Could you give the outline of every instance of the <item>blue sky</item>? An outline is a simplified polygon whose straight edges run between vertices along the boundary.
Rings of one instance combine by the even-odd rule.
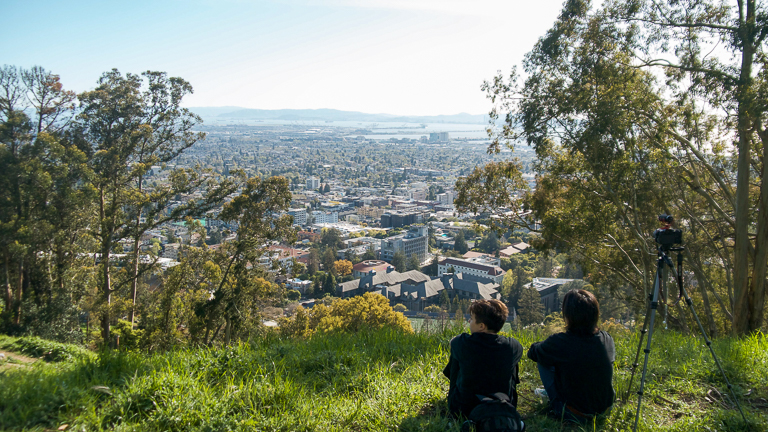
[[[100,73],[117,67],[122,73],[158,70],[187,79],[196,91],[184,101],[186,106],[239,106],[264,109],[323,108],[409,115],[426,115],[487,112],[491,106],[480,89],[483,80],[491,79],[498,70],[508,72],[556,20],[563,0],[297,0],[275,1],[232,0],[79,1],[49,0],[2,0],[0,7],[0,63],[25,67],[39,65],[60,75],[65,87],[80,92],[94,87]]]

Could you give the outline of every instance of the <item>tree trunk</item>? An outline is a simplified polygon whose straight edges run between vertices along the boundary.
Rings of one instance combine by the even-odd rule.
[[[136,230],[133,247],[134,259],[132,273],[132,282],[131,297],[132,301],[130,315],[131,329],[134,326],[136,303],[138,279],[139,255],[140,230],[139,227],[142,213],[142,209],[140,206],[136,219]],[[140,195],[142,192],[142,179],[140,176],[138,183],[138,191]]]
[[[750,264],[749,247],[750,240],[748,230],[750,224],[749,211],[751,125],[752,121],[751,104],[753,98],[751,94],[752,80],[751,74],[755,49],[750,28],[755,18],[755,0],[748,0],[747,5],[746,21],[740,23],[739,34],[743,47],[741,67],[737,93],[738,109],[737,113],[738,149],[735,216],[734,270],[733,274],[735,303],[733,312],[734,318],[732,332],[736,335],[740,335],[750,332],[751,327],[754,298],[749,279],[749,268]]]
[[[7,250],[4,256],[4,263],[5,285],[5,308],[4,315],[11,316],[13,296],[12,285],[11,285],[9,269],[9,258]]]
[[[18,278],[16,289],[14,304],[15,313],[14,320],[14,324],[20,324],[20,320],[22,309],[22,299],[24,276],[24,260],[23,256],[19,259]]]
[[[102,338],[106,347],[111,343],[110,338],[110,322],[111,288],[111,283],[110,260],[112,241],[112,230],[108,229],[109,221],[106,220],[105,205],[105,194],[102,190],[100,197],[100,216],[101,222],[101,250],[102,280],[101,293],[104,303],[102,306],[101,318]]]
[[[751,291],[754,296],[748,326],[751,331],[759,330],[763,324],[765,301],[766,275],[768,264],[768,184],[766,178],[768,178],[768,147],[767,143],[763,140],[763,164],[761,176],[761,183],[757,227],[757,233],[755,241],[755,257],[751,283]]]
[[[130,315],[131,329],[134,325],[137,292],[138,279],[139,257],[139,243],[140,241],[138,233],[134,240],[133,248],[134,248],[133,266],[132,269],[132,280],[131,297],[132,301]]]
[[[107,244],[102,249],[102,278],[103,276],[102,294],[104,301],[102,308],[101,318],[102,336],[104,344],[110,344],[110,319],[111,291],[111,281],[110,266],[109,262],[110,258],[110,241],[106,239],[102,241]]]

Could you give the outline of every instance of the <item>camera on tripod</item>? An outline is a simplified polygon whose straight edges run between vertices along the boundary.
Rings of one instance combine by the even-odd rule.
[[[672,247],[676,245],[682,245],[682,230],[672,228],[674,219],[671,215],[663,214],[658,216],[658,220],[666,225],[654,231],[654,239],[658,245],[657,252],[658,256],[656,273],[652,293],[648,296],[647,309],[636,353],[632,371],[624,400],[628,400],[637,368],[643,343],[644,335],[648,333],[646,348],[642,350],[645,354],[639,391],[637,391],[638,401],[634,424],[632,430],[637,432],[645,386],[646,375],[650,353],[656,313],[657,309],[662,306],[666,313],[667,307],[664,271],[667,266],[674,273],[675,279],[679,292],[678,299],[671,305],[676,306],[681,299],[685,299],[685,303],[689,308],[696,322],[705,342],[730,392],[731,400],[734,401],[745,424],[748,422],[734,390],[716,355],[711,342],[695,310],[692,300],[685,289],[683,282],[683,246]],[[669,251],[677,251],[677,270],[668,255]]]
[[[664,228],[657,229],[654,233],[655,240],[662,248],[667,249],[672,246],[678,244],[682,244],[682,230],[678,229],[673,229],[670,225],[675,221],[672,215],[663,214],[658,216],[658,220],[666,224]]]

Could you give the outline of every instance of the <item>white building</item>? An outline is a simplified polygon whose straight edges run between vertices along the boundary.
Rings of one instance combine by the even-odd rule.
[[[448,273],[451,268],[455,274],[461,273],[467,276],[478,279],[492,282],[501,285],[505,273],[500,267],[483,263],[479,260],[471,259],[447,258],[438,262],[438,276]]]
[[[315,224],[334,223],[338,223],[338,212],[330,212],[316,211],[312,211],[311,215]]]
[[[293,208],[289,209],[287,213],[293,217],[293,225],[297,225],[302,226],[307,224],[307,213],[305,208]]]
[[[437,194],[436,198],[441,204],[452,205],[454,200],[454,196],[452,192],[444,192],[446,193]]]
[[[319,188],[320,184],[319,179],[315,177],[309,177],[306,181],[306,189],[311,190],[315,190]]]

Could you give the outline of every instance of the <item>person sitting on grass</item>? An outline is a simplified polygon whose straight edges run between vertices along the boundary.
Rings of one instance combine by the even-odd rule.
[[[450,340],[450,359],[443,371],[444,375],[450,379],[447,401],[452,414],[468,417],[473,408],[480,403],[479,395],[489,396],[499,392],[508,395],[513,406],[517,406],[518,363],[522,357],[523,351],[522,345],[514,338],[498,335],[507,319],[508,308],[500,300],[480,300],[472,303],[469,309],[471,334],[464,333]]]
[[[615,351],[614,342],[610,335],[597,327],[599,316],[599,303],[590,291],[573,289],[563,297],[562,311],[566,327],[566,332],[552,335],[542,342],[533,343],[527,354],[530,359],[536,361],[544,389],[535,389],[536,394],[549,399],[550,414],[556,418],[579,422],[584,422],[609,410],[613,403],[615,394],[612,383],[613,363],[615,359]]]

